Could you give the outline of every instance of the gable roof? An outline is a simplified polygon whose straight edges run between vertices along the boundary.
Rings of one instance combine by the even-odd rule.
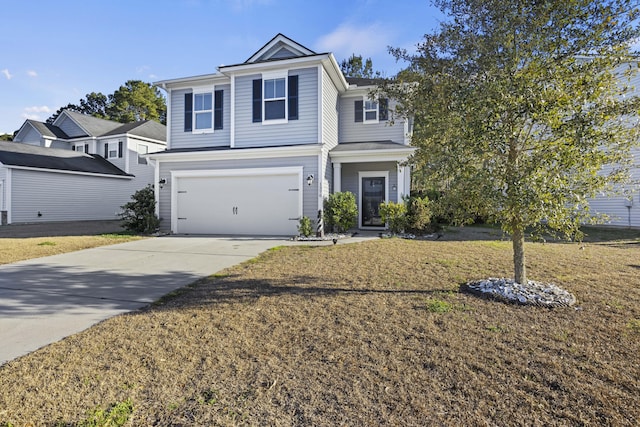
[[[114,135],[127,134],[146,138],[164,142],[166,141],[166,126],[152,120],[145,120],[141,121],[124,124],[115,129],[100,136],[110,136]]]
[[[103,135],[121,126],[121,123],[98,118],[69,110],[63,110],[56,120],[54,121],[54,125],[56,125],[63,120],[66,115],[87,134],[84,136],[90,136],[95,137]]]
[[[128,174],[105,159],[97,155],[86,154],[70,150],[47,148],[18,143],[0,141],[0,163],[6,166],[12,166],[86,173],[127,177],[132,177],[133,175]]]
[[[245,61],[245,63],[251,63],[260,62],[277,59],[287,59],[304,56],[315,55],[317,53],[280,33],[279,33],[261,48]]]
[[[44,137],[58,138],[66,139],[70,137],[61,129],[48,123],[28,119],[24,123],[30,125]]]

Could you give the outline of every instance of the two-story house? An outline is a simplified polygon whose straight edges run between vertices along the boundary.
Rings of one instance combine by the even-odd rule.
[[[166,149],[166,127],[154,121],[146,121],[124,124],[65,110],[50,124],[27,119],[14,137],[14,142],[0,142],[0,208],[3,224],[60,221],[101,220],[117,219],[123,204],[127,203],[134,192],[154,182],[155,176],[153,167],[143,155]]]
[[[410,192],[410,170],[402,164],[414,151],[409,145],[410,123],[406,117],[392,117],[393,100],[369,98],[374,81],[345,78],[332,53],[316,53],[280,33],[242,63],[219,67],[217,73],[161,81],[154,84],[166,91],[168,107],[167,132],[167,150],[146,156],[155,164],[157,208],[163,230],[175,233],[218,234],[295,235],[302,215],[316,221],[330,192],[350,191],[357,196],[359,213],[358,226],[364,229],[384,229],[377,207],[384,201],[397,201]]]

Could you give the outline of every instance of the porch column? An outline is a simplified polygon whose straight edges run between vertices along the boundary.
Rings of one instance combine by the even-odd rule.
[[[341,163],[333,163],[333,193],[336,193],[341,191]]]
[[[397,198],[398,196],[398,202],[401,202],[403,197],[410,194],[410,171],[408,167],[404,166],[398,166],[398,193]]]

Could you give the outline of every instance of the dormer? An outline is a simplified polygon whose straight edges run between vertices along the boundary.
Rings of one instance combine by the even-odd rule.
[[[277,60],[288,59],[306,56],[316,55],[316,53],[280,33],[245,61],[245,64]]]

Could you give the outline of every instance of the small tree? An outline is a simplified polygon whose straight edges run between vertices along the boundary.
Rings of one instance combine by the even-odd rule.
[[[388,223],[390,231],[396,234],[404,232],[407,222],[406,213],[407,215],[407,209],[405,203],[397,203],[389,201],[381,204],[380,207],[380,212],[383,222]]]
[[[123,226],[126,230],[139,233],[150,233],[154,232],[158,229],[160,221],[155,214],[155,206],[154,187],[148,184],[146,187],[135,192],[131,197],[132,201],[127,203],[121,207],[123,211],[119,215],[123,221]]]
[[[355,196],[352,192],[338,192],[330,195],[324,202],[324,220],[325,224],[329,229],[343,232],[356,225],[358,211]]]
[[[413,196],[406,199],[406,207],[407,211],[406,216],[406,225],[407,231],[418,234],[422,234],[428,230],[431,226],[432,215],[433,215],[431,202],[427,196],[423,197]]]
[[[298,227],[298,231],[300,235],[304,237],[308,237],[312,235],[314,231],[313,226],[313,222],[309,217],[305,216],[304,216],[300,218]]]

